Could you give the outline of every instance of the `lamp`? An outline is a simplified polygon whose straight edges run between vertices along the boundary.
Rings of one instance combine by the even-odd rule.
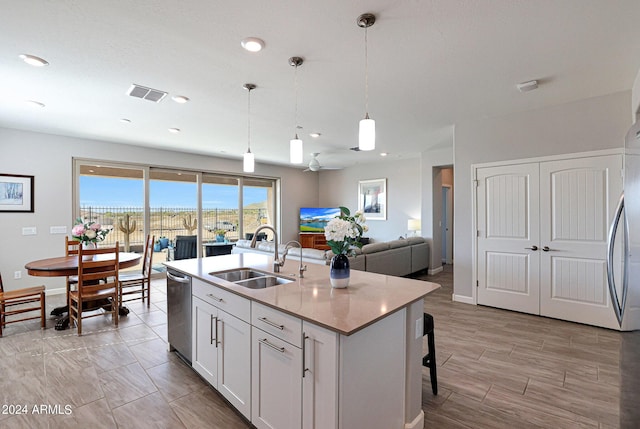
[[[298,127],[298,96],[297,73],[297,67],[303,64],[303,59],[300,57],[291,57],[288,61],[291,66],[295,67],[294,76],[295,100],[295,115],[294,119],[296,131],[294,139],[290,140],[290,163],[295,164],[301,164],[303,161],[303,141],[297,136],[297,130],[302,127]]]
[[[358,148],[362,151],[369,151],[375,149],[375,121],[369,117],[368,110],[368,50],[367,29],[375,23],[375,15],[368,13],[359,16],[357,20],[357,25],[360,27],[365,29],[365,109],[366,113],[364,119],[360,120],[359,127],[359,141]]]
[[[421,220],[419,219],[409,219],[407,223],[407,227],[408,231],[412,232],[412,236],[415,236],[417,231],[421,230]]]
[[[248,148],[246,152],[243,157],[243,171],[250,173],[254,172],[255,166],[255,159],[253,154],[250,149],[251,132],[250,119],[250,94],[251,90],[256,89],[256,84],[247,83],[242,87],[248,91]]]

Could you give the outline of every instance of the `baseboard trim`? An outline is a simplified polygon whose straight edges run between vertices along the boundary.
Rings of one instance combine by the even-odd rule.
[[[433,275],[439,273],[443,271],[443,266],[438,267],[433,269],[428,269],[428,273],[429,275]]]
[[[462,295],[452,294],[452,301],[457,302],[468,304],[475,305],[475,303],[473,297],[465,296]]]
[[[46,289],[45,292],[45,296],[54,295],[66,294],[66,288],[55,288],[53,289]]]
[[[420,409],[420,412],[413,421],[409,423],[405,423],[404,429],[416,429],[420,428],[420,429],[424,427],[424,411]]]

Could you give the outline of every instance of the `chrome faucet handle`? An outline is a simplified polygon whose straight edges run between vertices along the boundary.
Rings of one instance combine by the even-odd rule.
[[[299,276],[300,278],[304,278],[304,271],[308,270],[307,269],[307,265],[303,265],[301,264],[299,268]]]

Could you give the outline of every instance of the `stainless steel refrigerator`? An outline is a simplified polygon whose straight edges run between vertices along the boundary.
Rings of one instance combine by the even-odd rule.
[[[628,132],[625,140],[624,161],[624,187],[613,222],[609,231],[607,269],[611,299],[621,330],[620,363],[620,429],[640,428],[640,120]]]

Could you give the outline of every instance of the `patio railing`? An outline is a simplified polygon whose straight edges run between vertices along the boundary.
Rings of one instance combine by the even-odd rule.
[[[129,228],[135,226],[129,236],[129,241],[132,248],[142,246],[145,240],[144,231],[144,210],[140,207],[81,206],[81,215],[83,219],[94,221],[114,229],[107,235],[104,244],[112,244],[117,241],[123,246],[125,242],[125,233],[120,230],[120,222],[126,223],[125,215],[129,215]],[[177,235],[196,235],[198,228],[196,218],[197,214],[195,208],[152,208],[150,210],[150,233],[158,238],[163,237],[174,240]],[[226,238],[233,241],[240,238],[238,229],[239,209],[204,209],[203,214],[203,242],[214,241],[216,235],[214,231],[220,229],[227,231]],[[244,233],[254,232],[257,227],[267,221],[267,209],[243,209]]]

